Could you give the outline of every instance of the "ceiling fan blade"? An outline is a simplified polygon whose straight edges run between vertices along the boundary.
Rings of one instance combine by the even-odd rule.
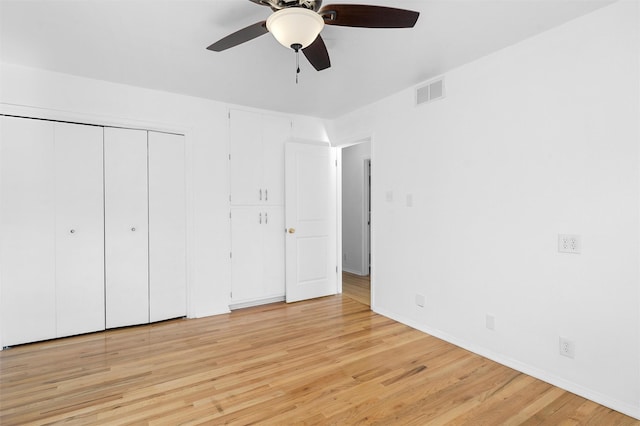
[[[419,12],[401,9],[380,6],[347,4],[333,4],[322,7],[318,13],[324,18],[325,24],[342,26],[372,28],[410,28],[414,26],[419,16]]]
[[[329,68],[331,65],[329,55],[325,44],[321,36],[319,34],[314,42],[302,50],[305,56],[315,69],[319,71]]]
[[[266,21],[261,21],[237,31],[221,39],[206,48],[209,50],[219,52],[220,52],[243,43],[249,41],[262,35],[268,33],[268,29],[266,27]]]

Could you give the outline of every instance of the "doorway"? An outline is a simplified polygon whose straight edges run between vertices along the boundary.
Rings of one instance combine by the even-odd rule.
[[[342,177],[341,181],[342,197],[341,209],[342,221],[342,287],[344,295],[367,305],[371,306],[371,200],[371,143],[368,139],[342,149]]]

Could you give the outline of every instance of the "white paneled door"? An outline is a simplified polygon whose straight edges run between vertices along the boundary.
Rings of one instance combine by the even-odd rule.
[[[264,255],[263,232],[265,217],[265,212],[260,208],[249,206],[236,207],[231,210],[231,245],[232,255],[231,259],[232,285],[232,299],[234,303],[257,299],[265,296],[262,286],[263,282]]]
[[[53,122],[2,116],[0,120],[0,281],[1,288],[0,311],[2,330],[2,345],[7,346],[56,337],[55,282],[55,268],[54,201],[54,165]]]
[[[56,324],[58,337],[105,329],[104,292],[104,215],[103,192],[103,127],[63,123],[54,123],[55,173],[55,220],[56,246],[55,250],[56,268]]]
[[[284,205],[284,149],[285,143],[290,136],[291,130],[291,122],[287,117],[271,116],[264,116],[263,119],[263,170],[264,202],[270,205]]]
[[[284,229],[284,207],[273,206],[264,209],[264,226],[262,227],[263,257],[263,267],[262,271],[263,289],[263,294],[268,297],[281,296],[285,293],[285,250],[284,246],[285,242]]]
[[[284,281],[284,211],[282,207],[276,206],[261,207],[251,206],[234,207],[231,211],[232,287],[232,300],[234,304],[251,302],[279,297],[283,297],[285,290]]]
[[[287,229],[286,238],[286,301],[291,302],[334,294],[337,292],[336,225],[336,180],[335,149],[325,146],[290,143],[285,145],[285,221]]]
[[[112,328],[149,322],[148,248],[147,157],[147,131],[116,128],[105,128],[104,143],[105,249],[105,294],[106,328]]]
[[[230,157],[231,165],[230,169],[231,203],[235,205],[252,205],[264,203],[263,165],[261,118],[260,114],[238,110],[232,110],[230,121]]]
[[[187,312],[185,143],[182,135],[0,116],[0,344],[6,346],[185,316]]]
[[[184,136],[154,132],[148,132],[149,214],[149,299],[150,321],[153,322],[171,318],[186,316],[186,228],[185,151]]]
[[[284,144],[291,136],[291,122],[289,118],[280,116],[271,116],[240,110],[232,110],[230,114],[230,192],[232,205],[284,205]]]

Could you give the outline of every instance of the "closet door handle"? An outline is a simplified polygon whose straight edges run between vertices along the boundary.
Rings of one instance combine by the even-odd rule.
[[[265,224],[268,224],[268,213],[265,212]]]
[[[262,201],[262,189],[259,189],[259,200]]]
[[[262,224],[262,213],[259,213],[259,224]]]
[[[265,189],[265,201],[268,201],[268,191],[269,190]]]

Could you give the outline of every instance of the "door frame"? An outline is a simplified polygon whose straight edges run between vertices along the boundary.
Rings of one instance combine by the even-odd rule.
[[[342,245],[343,232],[342,209],[342,157],[343,149],[363,143],[370,142],[370,154],[366,160],[372,162],[371,173],[371,187],[375,186],[374,147],[374,134],[366,134],[358,137],[352,138],[336,144],[337,151],[336,156],[338,163],[336,179],[336,190],[337,198],[336,203],[337,207],[336,216],[336,222],[337,236],[336,240],[337,246],[337,262],[339,273],[337,283],[337,289],[338,293],[343,293],[342,271],[343,267],[342,258],[343,260]],[[371,199],[371,218],[370,231],[368,236],[371,255],[371,259],[369,271],[370,281],[370,308],[375,311],[375,279],[374,275],[375,263],[374,208]],[[363,212],[367,209],[363,208]]]
[[[371,271],[370,255],[371,251],[370,243],[371,237],[370,218],[371,206],[370,201],[371,187],[370,177],[371,157],[370,153],[367,158],[363,159],[363,174],[362,178],[363,191],[362,226],[362,265],[364,266],[364,270],[370,277]]]

